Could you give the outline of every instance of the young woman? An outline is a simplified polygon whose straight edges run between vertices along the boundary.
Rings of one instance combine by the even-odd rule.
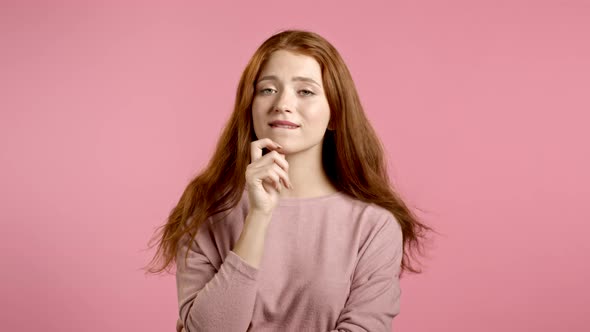
[[[336,49],[318,34],[299,30],[287,30],[272,36],[259,47],[247,65],[239,82],[234,110],[207,168],[189,184],[158,236],[159,246],[152,263],[162,259],[164,264],[149,271],[158,273],[175,263],[179,306],[178,331],[391,331],[392,320],[400,311],[401,290],[399,280],[404,270],[419,273],[410,263],[410,249],[421,250],[422,239],[431,228],[419,222],[393,189],[388,177],[382,145],[366,117],[349,71]]]

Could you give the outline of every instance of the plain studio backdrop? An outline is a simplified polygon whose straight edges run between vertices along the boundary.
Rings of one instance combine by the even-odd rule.
[[[3,2],[0,6],[0,200],[1,216],[0,331],[173,331],[178,313],[174,275],[146,276],[141,270],[155,252],[145,248],[156,227],[163,223],[188,182],[209,160],[220,131],[232,110],[239,76],[256,48],[270,35],[288,28],[307,29],[321,34],[337,47],[350,68],[366,112],[385,145],[392,181],[419,217],[444,235],[434,237],[420,275],[407,274],[402,280],[401,314],[394,320],[394,331],[416,332],[447,331],[588,331],[589,314],[590,148],[590,1],[575,1],[406,1],[375,2],[309,1],[280,2],[166,1],[158,2]]]

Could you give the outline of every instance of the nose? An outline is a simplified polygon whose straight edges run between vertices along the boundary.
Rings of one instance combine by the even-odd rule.
[[[291,112],[293,106],[292,102],[293,102],[289,92],[286,89],[281,92],[277,94],[277,97],[273,106],[273,111],[276,112]]]

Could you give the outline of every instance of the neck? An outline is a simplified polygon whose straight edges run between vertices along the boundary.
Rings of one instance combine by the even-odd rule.
[[[322,145],[321,143],[309,149],[291,154],[286,154],[285,158],[289,164],[289,177],[294,189],[283,188],[280,197],[292,198],[301,198],[321,196],[329,194],[338,191],[330,181],[323,167],[322,160]]]

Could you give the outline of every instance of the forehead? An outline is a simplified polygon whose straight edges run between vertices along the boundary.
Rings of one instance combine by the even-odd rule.
[[[320,65],[313,57],[284,50],[279,50],[272,53],[260,72],[261,76],[268,75],[287,76],[306,76],[317,80],[321,80],[321,69]]]

